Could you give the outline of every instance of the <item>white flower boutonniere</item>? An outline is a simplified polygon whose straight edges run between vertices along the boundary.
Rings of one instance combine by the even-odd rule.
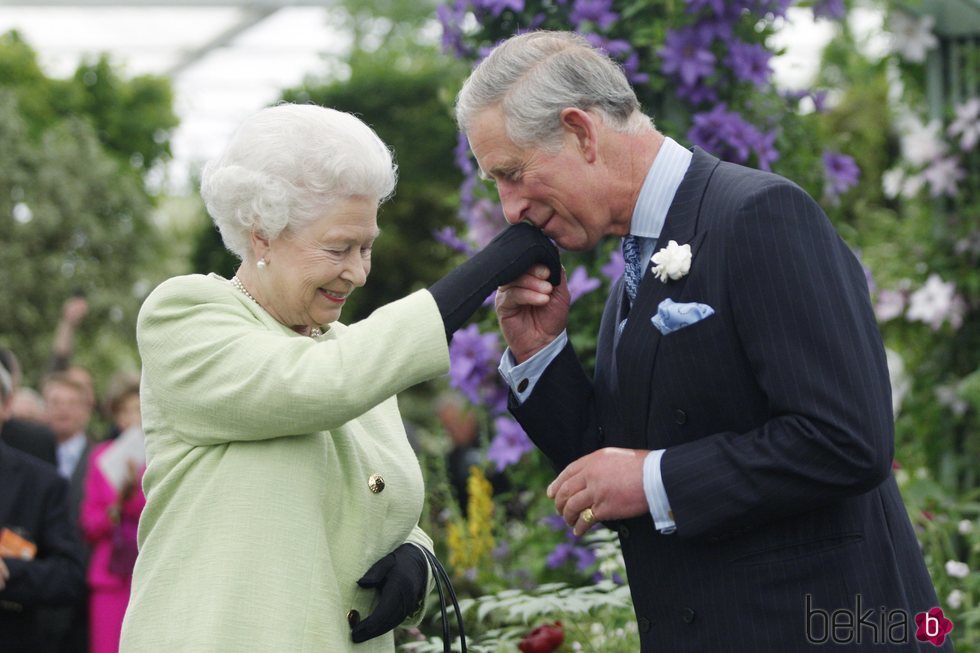
[[[680,245],[674,240],[670,240],[667,247],[661,249],[654,254],[651,260],[655,265],[651,272],[665,284],[668,279],[677,280],[689,273],[692,257],[690,244]]]

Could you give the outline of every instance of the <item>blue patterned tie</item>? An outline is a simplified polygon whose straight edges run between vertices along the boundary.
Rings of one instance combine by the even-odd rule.
[[[635,302],[638,287],[643,271],[640,261],[640,253],[642,237],[630,234],[623,239],[623,251],[625,264],[624,277],[627,295],[631,305]]]

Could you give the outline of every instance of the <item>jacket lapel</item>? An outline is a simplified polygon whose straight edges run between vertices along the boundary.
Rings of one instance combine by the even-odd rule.
[[[667,297],[678,298],[688,277],[662,282],[652,274],[652,261],[647,261],[645,270],[638,287],[635,305],[631,308],[628,320],[615,352],[621,401],[620,412],[626,420],[628,432],[643,440],[646,434],[654,364],[662,334],[652,325],[650,319],[657,311],[659,304]],[[662,232],[656,246],[657,251],[666,246],[671,239],[681,245],[690,244],[692,249],[692,269],[697,263],[697,253],[705,234],[697,232],[699,210],[710,178],[720,160],[695,147],[691,164],[680,185],[669,209]]]

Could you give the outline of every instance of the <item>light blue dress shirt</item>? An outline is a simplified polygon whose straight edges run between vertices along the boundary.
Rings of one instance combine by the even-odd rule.
[[[670,206],[692,159],[692,153],[667,136],[664,141],[646,176],[631,217],[630,234],[645,237],[641,249],[641,260],[649,260],[655,249]],[[528,398],[545,370],[567,344],[567,334],[563,331],[557,338],[527,361],[518,365],[509,349],[504,352],[498,370],[520,404]],[[665,450],[650,451],[644,462],[643,485],[651,515],[658,530],[666,535],[676,530],[662,478],[660,462]],[[517,389],[523,381],[527,382],[522,392]]]
[[[83,431],[74,435],[62,443],[57,445],[56,454],[59,474],[64,478],[70,480],[79,462],[86,445],[86,437]]]

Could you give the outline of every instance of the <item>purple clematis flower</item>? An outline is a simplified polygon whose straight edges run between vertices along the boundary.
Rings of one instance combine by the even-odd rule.
[[[685,86],[693,86],[701,79],[709,76],[713,73],[716,60],[715,56],[708,48],[709,43],[705,42],[702,36],[695,30],[686,28],[679,30],[670,30],[667,34],[664,47],[657,51],[662,60],[661,69],[664,73],[678,77]]]
[[[458,236],[456,229],[450,226],[446,226],[441,229],[432,232],[436,241],[449,247],[456,252],[469,254],[472,250],[469,245]]]
[[[725,13],[727,0],[686,0],[688,14],[694,14],[703,10],[707,10],[715,15],[720,16]]]
[[[853,158],[844,154],[829,151],[825,151],[822,156],[826,181],[825,191],[832,201],[836,202],[839,195],[856,185],[860,177],[860,169]]]
[[[692,26],[704,43],[709,44],[718,39],[727,42],[732,38],[733,28],[733,23],[729,20],[722,18],[717,19],[703,20]]]
[[[450,386],[460,390],[473,404],[482,404],[493,391],[496,378],[496,367],[501,354],[499,338],[496,333],[481,334],[476,323],[456,332],[449,346],[450,361]]]
[[[619,18],[619,14],[612,10],[612,0],[575,0],[569,18],[575,28],[579,28],[584,22],[589,22],[597,26],[604,31],[609,29]]]
[[[716,102],[718,99],[718,94],[715,88],[700,83],[693,86],[681,85],[677,87],[677,95],[692,105],[697,105],[708,102]]]
[[[555,569],[562,566],[573,556],[574,545],[568,542],[563,542],[558,544],[552,552],[547,555],[546,562],[546,566],[550,569]]]
[[[473,158],[470,153],[469,143],[467,137],[461,131],[457,137],[457,143],[454,149],[454,160],[458,168],[466,175],[473,175],[476,167]]]
[[[758,167],[762,170],[767,171],[771,171],[771,164],[779,159],[780,154],[775,148],[775,140],[779,132],[775,130],[766,134],[760,134],[760,135],[754,146],[758,161]]]
[[[600,270],[602,274],[612,282],[614,282],[624,274],[625,267],[624,257],[621,248],[614,248],[611,253],[609,260]]]
[[[794,0],[756,0],[744,3],[750,12],[760,17],[768,13],[776,17],[785,17],[787,10]],[[741,3],[731,3],[735,7]]]
[[[823,18],[833,20],[839,20],[844,18],[846,14],[846,9],[843,0],[817,0],[812,7],[813,14],[815,19],[819,19]]]
[[[639,55],[635,50],[623,62],[623,67],[624,73],[631,84],[638,85],[646,84],[649,80],[649,74],[640,71],[640,66]]]
[[[481,250],[498,234],[507,226],[501,204],[485,198],[475,199],[464,218],[469,227],[468,236]]]
[[[489,12],[493,17],[497,17],[505,10],[509,9],[515,13],[523,11],[525,4],[524,0],[473,0],[473,6],[476,11],[481,12]]]
[[[443,53],[452,54],[458,58],[464,58],[469,56],[470,50],[463,41],[462,23],[467,12],[466,0],[457,0],[451,4],[439,5],[436,9],[436,14],[443,30],[441,39]]]
[[[621,39],[609,39],[599,34],[592,32],[581,34],[592,46],[607,53],[611,58],[620,59],[626,56],[633,51],[632,45],[628,41]]]
[[[580,539],[574,536],[572,529],[565,527],[567,536],[566,541],[558,544],[552,552],[547,556],[546,565],[551,569],[555,569],[575,560],[576,568],[579,572],[584,572],[595,563],[596,559],[595,553],[587,547],[580,545]]]
[[[754,152],[757,157],[760,168],[768,170],[771,162],[778,158],[778,153],[773,146],[776,136],[776,131],[764,135],[753,125],[744,120],[740,114],[728,110],[726,104],[722,103],[710,111],[693,115],[693,125],[687,136],[690,141],[721,158],[738,163],[746,163]]]
[[[772,72],[769,63],[772,53],[762,45],[746,43],[738,39],[732,39],[729,45],[729,52],[727,60],[728,65],[738,79],[750,82],[758,87],[762,87],[769,83]]]
[[[580,298],[598,288],[601,284],[600,280],[588,276],[588,272],[585,267],[580,265],[573,270],[572,274],[568,277],[567,284],[570,295],[570,303],[573,304]]]
[[[494,426],[496,433],[489,446],[486,457],[495,464],[498,472],[503,470],[510,465],[517,463],[527,453],[533,449],[533,444],[519,424],[510,417],[503,416],[494,419]]]

